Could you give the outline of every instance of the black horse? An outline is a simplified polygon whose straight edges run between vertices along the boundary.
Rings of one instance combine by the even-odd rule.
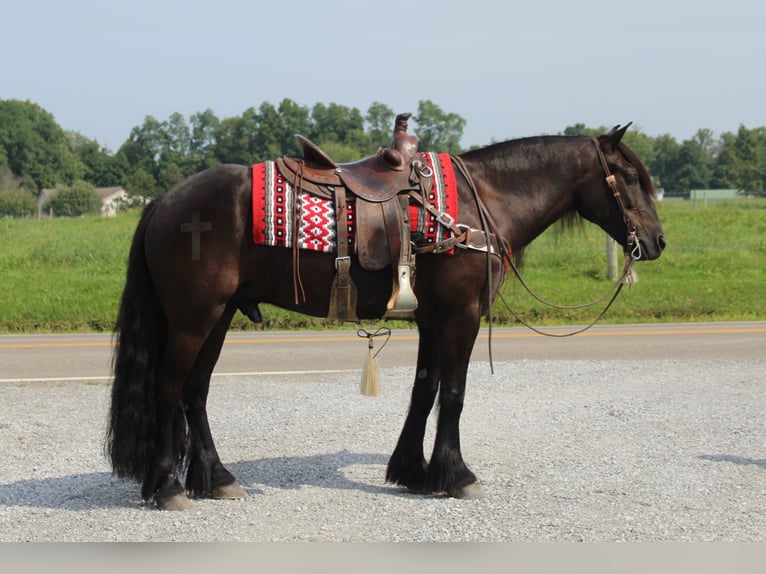
[[[302,250],[299,261],[304,293],[297,303],[294,295],[295,255],[288,249],[252,243],[252,170],[247,166],[220,165],[187,178],[145,208],[135,232],[117,324],[114,379],[106,445],[115,474],[142,482],[142,498],[164,508],[177,509],[189,506],[188,495],[238,499],[246,494],[219,459],[208,423],[206,404],[210,378],[236,309],[256,310],[261,302],[319,317],[327,316],[335,270],[335,254]],[[459,203],[459,223],[498,238],[491,253],[459,248],[452,254],[418,254],[414,289],[419,305],[414,315],[419,331],[418,359],[410,407],[399,439],[387,467],[386,480],[418,492],[467,497],[481,496],[476,476],[465,466],[460,447],[459,425],[469,362],[482,317],[488,312],[505,271],[510,248],[517,253],[559,218],[575,213],[600,226],[638,260],[657,259],[665,246],[662,228],[653,204],[654,187],[642,161],[621,141],[626,127],[596,138],[544,136],[498,143],[455,157]],[[351,275],[358,289],[357,318],[382,318],[392,292],[391,267],[372,272],[362,269],[352,254]],[[438,394],[439,408],[434,448],[429,460],[425,458],[423,444],[427,419]]]

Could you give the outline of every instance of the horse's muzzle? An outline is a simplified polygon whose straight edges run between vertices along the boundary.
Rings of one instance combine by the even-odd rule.
[[[640,255],[639,260],[653,260],[659,258],[659,257],[666,246],[666,242],[663,234],[659,234],[653,241],[646,241],[639,237],[640,249]]]

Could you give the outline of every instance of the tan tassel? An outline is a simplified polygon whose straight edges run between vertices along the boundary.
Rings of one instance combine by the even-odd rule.
[[[375,354],[373,350],[373,338],[370,336],[368,344],[368,354],[363,368],[360,389],[361,394],[365,396],[379,396],[379,371]]]
[[[376,358],[378,353],[381,351],[390,338],[391,334],[391,330],[387,327],[383,327],[372,333],[360,328],[357,332],[358,337],[366,337],[368,340],[368,351],[366,360],[362,372],[360,391],[363,396],[379,396],[379,384],[380,376]],[[380,350],[376,354],[374,351],[374,337],[384,334],[387,334],[387,338]]]
[[[633,268],[633,264],[634,260],[629,256],[625,256],[625,263],[622,274],[621,283],[625,285],[631,286],[635,285],[638,281],[638,276]]]

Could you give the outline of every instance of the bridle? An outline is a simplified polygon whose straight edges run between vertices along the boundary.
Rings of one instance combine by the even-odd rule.
[[[630,256],[632,260],[638,260],[642,257],[640,243],[637,236],[637,223],[631,215],[631,211],[635,211],[626,208],[615,175],[611,173],[600,144],[597,138],[592,138],[599,159],[605,174],[605,180],[611,191],[616,201],[626,225],[627,233],[627,248],[633,247]]]

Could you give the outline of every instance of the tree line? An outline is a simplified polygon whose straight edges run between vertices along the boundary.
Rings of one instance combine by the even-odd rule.
[[[161,121],[149,115],[131,131],[127,140],[114,152],[82,134],[63,130],[50,113],[31,101],[0,100],[0,215],[31,215],[37,212],[37,197],[46,187],[59,189],[59,202],[68,197],[66,205],[59,205],[55,213],[76,214],[77,210],[94,211],[99,205],[92,199],[96,187],[122,186],[133,196],[154,198],[185,177],[219,163],[250,164],[298,152],[294,134],[302,134],[321,146],[336,161],[352,161],[371,154],[380,146],[390,143],[395,113],[389,106],[375,101],[364,114],[359,109],[334,103],[303,106],[287,98],[275,105],[265,102],[234,117],[219,118],[210,108],[186,118],[178,112]],[[644,160],[658,185],[672,195],[687,195],[691,189],[722,188],[737,189],[746,194],[763,195],[766,191],[766,127],[749,129],[742,125],[736,133],[726,132],[717,137],[709,129],[700,129],[693,138],[680,142],[668,134],[652,137],[638,130],[629,131],[625,140]],[[466,120],[456,113],[447,112],[429,100],[420,101],[412,123],[422,149],[459,154]],[[563,135],[597,135],[608,130],[605,126],[592,127],[578,124],[564,128]],[[67,210],[67,204],[82,206]]]

